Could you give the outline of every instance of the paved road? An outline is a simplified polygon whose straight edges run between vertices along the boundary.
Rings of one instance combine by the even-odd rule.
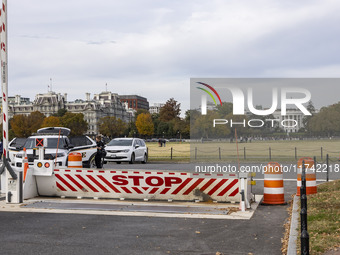
[[[130,254],[145,254],[150,255],[157,254],[215,254],[219,251],[223,254],[251,254],[270,255],[281,254],[281,239],[283,235],[285,221],[288,217],[287,206],[259,206],[252,219],[248,220],[189,219],[177,218],[138,217],[130,216],[111,216],[64,214],[34,213],[16,213],[0,212],[0,224],[1,228],[0,237],[1,243],[0,254],[6,254]],[[107,169],[112,167],[122,169],[154,169],[185,170],[190,171],[192,164],[155,164],[151,163],[146,165],[136,164],[107,165]],[[296,181],[285,181],[285,192],[286,200],[290,200],[290,196],[296,191]],[[253,190],[257,195],[263,193],[263,181],[258,181]]]
[[[284,207],[268,207],[262,206],[257,211],[252,220],[213,220],[166,218],[138,217],[110,216],[82,215],[66,214],[14,213],[0,212],[1,231],[0,235],[1,245],[1,254],[113,254],[144,254],[148,255],[159,254],[215,254],[219,251],[223,254],[281,254],[280,249],[281,245],[280,240],[283,230],[283,223],[287,215]]]

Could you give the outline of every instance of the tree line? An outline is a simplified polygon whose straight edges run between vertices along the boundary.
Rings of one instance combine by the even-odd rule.
[[[223,104],[218,106],[213,110],[208,110],[206,115],[202,115],[199,110],[191,110],[191,138],[195,139],[206,138],[221,138],[234,137],[234,128],[231,128],[230,125],[217,125],[213,129],[213,119],[222,119],[233,120],[233,122],[241,122],[245,120],[246,122],[251,119],[259,119],[263,120],[264,126],[260,128],[253,128],[248,126],[244,127],[241,125],[236,125],[238,136],[249,136],[253,137],[260,136],[264,137],[268,136],[277,137],[286,137],[287,135],[282,126],[276,125],[272,126],[270,122],[266,122],[265,119],[275,119],[272,115],[266,116],[244,115],[233,115],[233,105],[229,102],[223,102]],[[311,100],[306,107],[308,111],[312,113],[311,117],[306,115],[303,119],[303,126],[295,133],[289,133],[289,136],[298,137],[323,137],[340,136],[340,102],[332,105],[321,108],[319,112],[317,112]]]
[[[305,117],[304,121],[305,123],[305,127],[299,131],[304,133],[310,136],[320,136],[327,137],[336,136],[340,136],[340,102],[336,103],[326,107],[322,107],[318,113],[315,113],[315,109],[313,105],[314,104],[310,104],[310,111],[315,114]]]
[[[129,123],[126,123],[112,116],[102,118],[99,123],[99,129],[100,133],[111,138],[121,136],[136,137],[149,138],[153,137],[160,138],[190,138],[190,119],[188,115],[189,111],[187,111],[184,119],[180,117],[181,110],[180,105],[174,98],[170,98],[160,110],[159,114],[150,114],[147,110],[141,109],[137,110],[135,116],[135,120]]]
[[[88,123],[84,119],[84,115],[81,113],[73,113],[69,112],[65,109],[61,109],[55,114],[47,117],[42,113],[38,111],[34,111],[28,115],[21,115],[23,114],[14,115],[12,119],[10,119],[9,124],[9,135],[10,139],[17,137],[27,137],[31,135],[41,128],[46,127],[66,127],[71,129],[71,135],[76,136],[84,134],[88,128]],[[1,128],[2,130],[2,123]]]
[[[137,137],[137,136],[145,138],[153,137],[178,138],[188,138],[190,134],[190,120],[187,114],[184,119],[180,118],[181,109],[180,108],[180,103],[171,97],[160,110],[160,114],[151,114],[146,110],[137,110],[134,121],[127,123],[120,119],[113,116],[107,116],[100,119],[98,123],[99,133],[110,138],[118,137],[122,136]],[[88,129],[88,123],[86,122],[82,113],[73,113],[69,112],[65,109],[60,109],[57,113],[47,117],[42,113],[38,111],[33,112],[28,115],[15,115],[9,122],[9,131],[10,139],[17,137],[27,137],[36,132],[39,128],[48,127],[66,127],[72,130],[70,136],[77,136],[85,134]]]

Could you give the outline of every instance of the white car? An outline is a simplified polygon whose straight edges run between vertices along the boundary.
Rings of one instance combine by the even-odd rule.
[[[137,138],[115,138],[108,143],[105,147],[106,155],[104,159],[105,162],[114,162],[118,163],[124,162],[128,162],[131,164],[136,161],[140,161],[140,162],[145,164],[148,159],[148,151],[144,140]]]
[[[82,154],[83,167],[90,167],[95,165],[94,160],[97,149],[96,148],[96,143],[90,138],[86,136],[81,137],[82,140],[79,140],[78,144],[73,145],[68,137],[70,130],[66,128],[41,128],[43,129],[39,129],[36,135],[28,137],[23,145],[17,148],[18,151],[15,152],[15,156],[11,157],[13,158],[12,166],[13,165],[17,167],[22,167],[22,162],[24,155],[23,148],[26,148],[27,155],[29,164],[33,164],[34,159],[38,158],[37,144],[37,140],[41,140],[45,150],[45,154],[44,158],[47,159],[56,160],[56,166],[67,166],[68,156],[69,152],[78,152]],[[59,133],[59,129],[62,131]]]

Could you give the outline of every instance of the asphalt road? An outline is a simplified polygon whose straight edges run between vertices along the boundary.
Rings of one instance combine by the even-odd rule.
[[[281,254],[281,240],[284,230],[283,226],[288,216],[287,209],[288,205],[280,206],[260,206],[250,220],[235,220],[168,218],[127,216],[114,216],[67,214],[37,213],[18,213],[0,212],[1,240],[0,254],[100,254],[144,254],[148,255],[159,254],[219,254],[251,254],[270,255]],[[194,171],[193,164],[158,164],[150,163],[145,165],[113,164],[105,165],[106,169],[112,168],[119,169],[153,169]],[[285,181],[285,197],[287,201],[291,199],[291,195],[296,191],[296,181]],[[263,194],[263,181],[259,180],[253,188],[253,192],[257,194]],[[292,177],[297,178],[295,173]]]
[[[1,254],[85,254],[143,254],[147,255],[160,254],[215,254],[219,251],[223,254],[266,254],[270,255],[281,254],[280,249],[284,221],[287,216],[285,206],[273,207],[260,206],[251,220],[220,220],[138,217],[82,215],[71,214],[17,213],[0,212],[0,218],[1,230],[0,234],[1,246]]]

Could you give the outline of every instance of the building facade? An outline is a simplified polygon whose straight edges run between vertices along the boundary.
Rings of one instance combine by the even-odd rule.
[[[85,100],[79,99],[72,101],[67,101],[67,94],[61,94],[50,91],[50,92],[43,94],[37,94],[33,102],[32,102],[27,98],[23,98],[18,95],[9,99],[9,116],[11,119],[14,115],[19,114],[29,115],[31,112],[38,111],[42,113],[47,117],[57,113],[61,109],[65,109],[69,112],[76,113],[80,113],[84,114],[84,118],[88,124],[88,129],[87,134],[92,135],[98,134],[99,132],[98,124],[100,119],[107,116],[114,116],[121,119],[127,123],[133,120],[135,111],[129,108],[127,104],[121,102],[118,94],[109,92],[103,92],[99,94],[95,94],[91,100],[90,93],[86,93],[86,97]]]
[[[158,114],[160,113],[160,109],[166,104],[162,103],[154,103],[154,105],[149,107],[149,110],[150,114]]]
[[[291,133],[298,132],[300,128],[304,128],[303,119],[306,116],[298,109],[287,109],[286,111],[286,115],[281,115],[281,111],[280,109],[275,111],[272,115],[274,116],[274,118],[279,120],[280,126],[281,127],[283,128],[286,133]]]
[[[141,96],[135,95],[119,95],[120,101],[123,103],[127,103],[128,107],[137,111],[139,109],[149,110],[149,103],[146,98]]]

